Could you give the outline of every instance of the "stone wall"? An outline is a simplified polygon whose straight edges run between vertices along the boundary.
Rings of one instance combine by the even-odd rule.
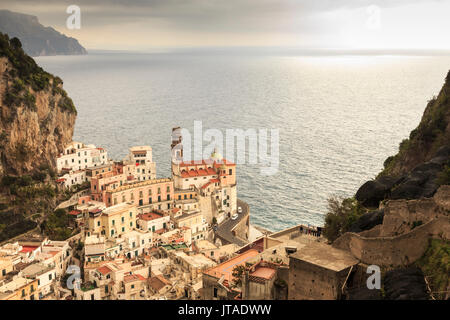
[[[440,217],[416,228],[409,232],[398,236],[390,237],[365,237],[355,233],[347,233],[340,237],[333,243],[333,247],[350,251],[354,257],[367,264],[373,264],[381,266],[406,266],[416,261],[423,255],[427,248],[429,238],[437,238],[450,239],[450,217]]]

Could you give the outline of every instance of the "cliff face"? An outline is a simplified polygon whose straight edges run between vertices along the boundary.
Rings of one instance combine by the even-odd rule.
[[[410,133],[410,137],[401,143],[399,153],[393,157],[388,158],[385,163],[385,169],[383,174],[398,176],[409,172],[419,165],[429,161],[436,156],[437,151],[445,147],[450,148],[450,71],[445,80],[445,82],[438,96],[430,100],[425,110],[420,123],[418,127]]]
[[[396,155],[388,158],[384,163],[385,168],[376,179],[365,183],[356,193],[356,199],[366,207],[378,207],[380,201],[387,199],[417,199],[423,197],[432,197],[440,185],[450,184],[450,71],[438,96],[430,100],[425,110],[419,126],[411,132],[409,139],[403,140]]]
[[[6,174],[21,175],[29,172],[41,165],[55,166],[55,158],[72,139],[76,115],[76,111],[71,100],[63,89],[61,80],[44,71],[22,50],[20,41],[15,38],[10,40],[7,36],[0,33],[0,176]]]
[[[86,49],[75,39],[62,34],[50,27],[45,27],[39,23],[38,18],[34,16],[13,12],[6,10],[0,10],[0,31],[7,34],[11,37],[18,37],[22,43],[24,51],[31,56],[54,55],[78,55],[87,53]]]

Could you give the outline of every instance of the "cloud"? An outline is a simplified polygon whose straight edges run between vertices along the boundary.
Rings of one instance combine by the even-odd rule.
[[[365,8],[373,4],[384,10],[388,10],[417,5],[425,5],[444,2],[437,0],[271,0],[104,0],[39,0],[39,6],[35,6],[35,0],[2,0],[0,6],[15,11],[37,15],[43,25],[52,25],[60,31],[64,31],[67,15],[65,10],[68,5],[75,4],[81,7],[83,31],[77,32],[65,32],[91,42],[96,39],[118,35],[131,38],[148,34],[153,41],[151,45],[157,45],[157,38],[166,44],[172,42],[176,44],[183,40],[194,43],[232,43],[234,35],[237,44],[246,43],[252,44],[251,36],[259,40],[254,43],[263,43],[265,34],[269,44],[275,43],[277,38],[286,42],[293,41],[293,46],[308,41],[312,43],[325,42],[342,32],[342,24],[348,28],[361,28],[360,20],[366,18]],[[347,19],[357,19],[359,24],[350,25]],[[352,12],[358,12],[358,16],[351,15]],[[402,16],[399,20],[406,19]],[[114,39],[115,43],[120,39]]]

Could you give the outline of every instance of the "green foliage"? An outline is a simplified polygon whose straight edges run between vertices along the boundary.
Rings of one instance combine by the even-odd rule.
[[[366,211],[359,203],[355,198],[349,198],[343,199],[335,197],[328,198],[328,211],[325,217],[325,224],[323,233],[326,238],[331,242],[335,240],[340,236],[349,230],[350,226],[358,220]]]
[[[423,224],[424,223],[420,220],[418,221],[414,221],[412,225],[411,229],[413,229]]]
[[[20,162],[24,162],[28,160],[31,154],[31,150],[30,149],[25,142],[20,142],[15,146],[15,150],[13,151],[13,155],[16,161]]]
[[[239,266],[234,267],[232,271],[233,281],[233,286],[236,287],[240,286],[242,283],[242,278],[245,272],[245,266],[241,265],[237,265]]]
[[[62,81],[59,77],[55,77],[49,73],[45,71],[35,63],[34,59],[27,55],[23,50],[19,39],[15,38],[10,40],[7,34],[0,33],[0,57],[7,57],[13,67],[10,71],[11,78],[15,79],[10,91],[9,89],[4,96],[3,101],[6,105],[13,106],[17,106],[22,103],[29,108],[35,111],[35,97],[27,89],[28,86],[37,92],[51,88],[53,92],[60,94],[62,98],[59,105],[62,110],[77,114],[76,110],[71,99],[68,97],[66,92],[61,87]]]
[[[43,231],[50,239],[55,240],[65,240],[71,236],[72,231],[68,228],[70,225],[70,217],[64,209],[58,209],[52,213],[48,215],[46,221],[41,225],[41,229],[43,229]]]
[[[427,250],[421,258],[415,263],[420,267],[430,283],[430,286],[434,297],[438,299],[445,299],[445,291],[447,291],[449,286],[450,264],[450,241],[439,239],[432,239]]]
[[[438,175],[437,182],[438,185],[450,185],[450,165],[446,165],[441,173]]]
[[[1,224],[5,226],[0,230],[0,241],[4,241],[11,238],[24,233],[35,228],[37,225],[35,222],[25,218],[22,214],[16,214],[13,211],[1,212],[0,217]]]

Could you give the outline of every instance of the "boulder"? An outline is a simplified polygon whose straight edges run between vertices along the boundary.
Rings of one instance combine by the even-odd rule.
[[[426,285],[422,271],[416,267],[410,267],[405,269],[397,269],[386,272],[385,276],[383,280],[384,285],[385,299],[390,300],[426,300],[430,299],[429,293],[427,291]]]
[[[384,216],[384,210],[376,210],[367,213],[361,216],[355,223],[351,225],[350,230],[348,231],[357,233],[371,229],[377,225],[382,224]]]

